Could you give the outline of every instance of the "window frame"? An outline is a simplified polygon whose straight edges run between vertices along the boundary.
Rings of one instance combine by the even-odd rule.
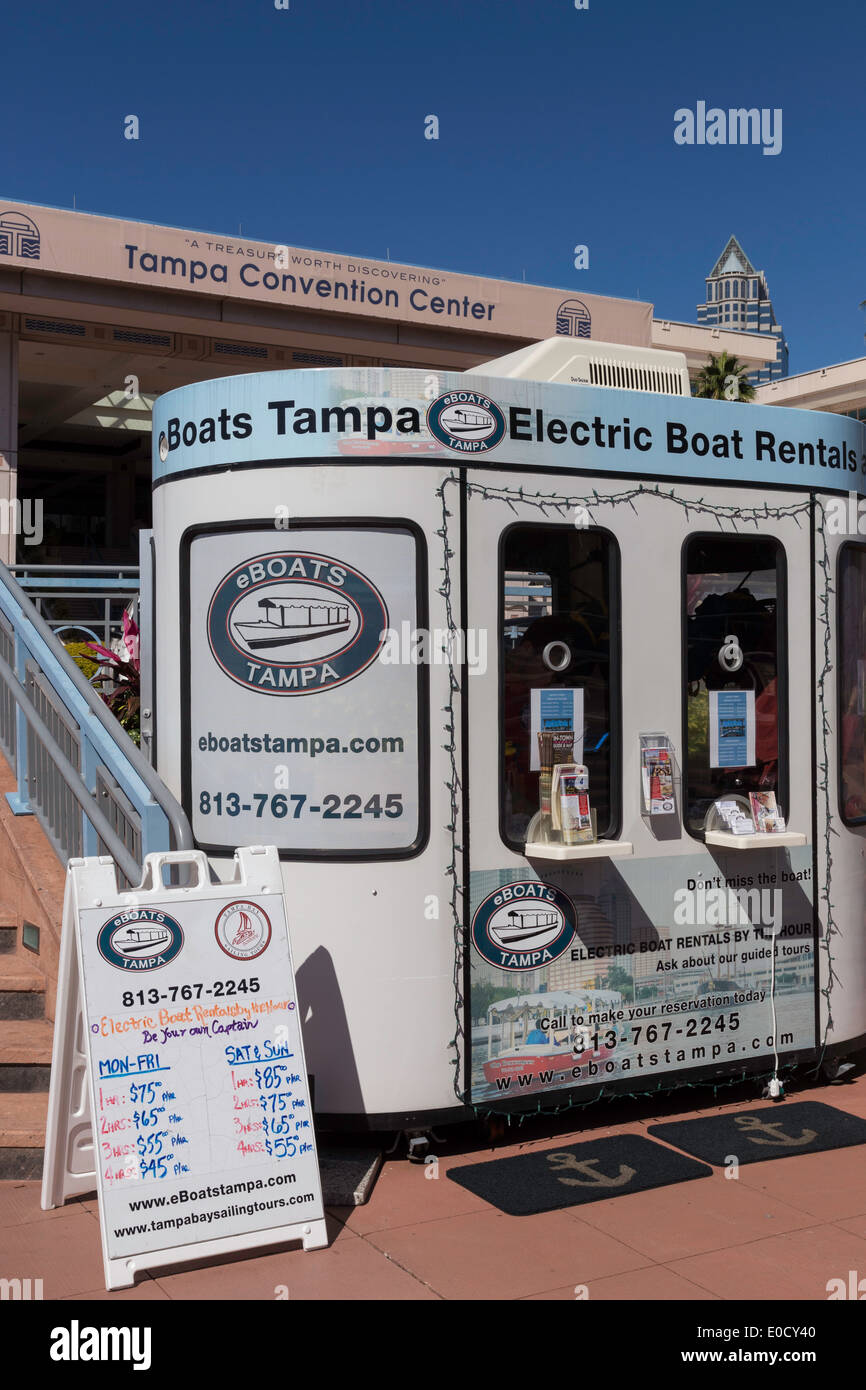
[[[181,803],[192,826],[195,811],[192,798],[191,697],[192,672],[188,656],[190,648],[192,546],[197,539],[241,532],[262,532],[264,536],[283,538],[290,545],[293,532],[308,530],[327,532],[383,530],[409,533],[415,544],[416,628],[429,630],[428,547],[425,532],[417,522],[405,516],[341,516],[315,516],[291,518],[287,530],[275,532],[273,516],[193,523],[183,530],[179,544],[179,650],[181,696],[180,719],[181,745]],[[416,719],[418,746],[418,828],[412,844],[394,849],[345,850],[278,847],[279,861],[367,863],[413,859],[424,853],[430,841],[431,811],[430,762],[431,735],[429,662],[417,662]],[[195,847],[210,855],[223,856],[232,853],[228,847],[195,840]]]
[[[681,815],[684,832],[698,842],[705,843],[705,829],[696,830],[690,825],[688,811],[690,778],[689,772],[688,717],[687,685],[688,681],[688,623],[687,602],[688,552],[691,544],[700,540],[727,541],[744,546],[756,542],[770,542],[775,546],[777,561],[776,565],[777,693],[778,769],[776,795],[786,819],[790,816],[790,764],[789,707],[790,680],[788,632],[787,549],[781,538],[770,533],[739,535],[701,530],[689,533],[682,542],[680,592],[681,614],[681,744],[682,748]]]
[[[611,612],[609,666],[610,754],[609,798],[610,804],[610,826],[598,836],[599,841],[616,840],[621,837],[623,820],[622,774],[622,630],[621,553],[618,536],[608,527],[591,526],[581,530],[601,536],[607,541],[607,586]],[[505,770],[504,747],[505,713],[505,674],[502,643],[505,619],[505,554],[508,537],[517,528],[573,533],[574,527],[568,524],[519,520],[511,523],[501,531],[497,549],[497,674],[498,692],[496,733],[498,774],[497,781],[499,838],[508,849],[524,857],[525,841],[509,838],[505,820]],[[592,800],[592,785],[588,791]]]

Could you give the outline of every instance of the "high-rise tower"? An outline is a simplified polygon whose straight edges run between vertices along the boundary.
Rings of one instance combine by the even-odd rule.
[[[776,341],[776,360],[762,369],[749,374],[749,380],[756,386],[788,375],[788,346],[782,329],[776,320],[764,273],[755,269],[735,237],[731,236],[706,280],[706,302],[697,306],[698,324],[702,326],[714,326],[772,335]]]

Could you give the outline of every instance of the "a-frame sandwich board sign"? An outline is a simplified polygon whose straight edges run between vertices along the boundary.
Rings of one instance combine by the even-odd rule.
[[[310,1250],[327,1245],[322,1193],[279,859],[274,846],[237,849],[232,880],[211,884],[207,858],[197,850],[147,855],[141,887],[119,892],[112,858],[71,859],[67,874],[42,1199],[45,1210],[85,1191],[97,1189],[107,1289],[130,1286],[139,1271],[297,1240]],[[197,880],[192,887],[168,887],[163,880],[164,865],[192,865]]]

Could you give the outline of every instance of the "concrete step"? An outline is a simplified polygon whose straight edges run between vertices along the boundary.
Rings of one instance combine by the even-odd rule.
[[[13,953],[17,950],[18,938],[18,927],[15,925],[8,925],[4,923],[0,927],[0,955]]]
[[[30,1092],[26,1093],[0,1093],[0,1180],[38,1179],[42,1173],[48,1100],[47,1093]]]
[[[30,1020],[44,1018],[45,990],[45,978],[41,971],[26,957],[15,955],[5,955],[0,958],[0,1020]]]
[[[49,1086],[53,1033],[53,1025],[44,1019],[22,1020],[0,1020],[0,1094],[46,1092]]]

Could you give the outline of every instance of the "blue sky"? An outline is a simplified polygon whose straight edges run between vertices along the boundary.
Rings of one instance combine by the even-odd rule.
[[[861,0],[762,0],[759,5],[697,5],[678,0],[590,0],[586,11],[567,0],[296,0],[280,11],[271,0],[154,0],[146,5],[87,3],[82,7],[48,1],[3,14],[3,50],[5,132],[0,147],[0,197],[78,209],[248,237],[460,271],[651,300],[658,316],[694,322],[705,276],[732,232],[767,280],[791,349],[792,373],[866,354],[863,170],[865,9]],[[782,108],[782,153],[766,157],[759,146],[676,146],[673,111],[702,101],[717,107]],[[123,139],[123,117],[140,117],[140,140]],[[424,117],[439,116],[440,140],[424,140]],[[574,270],[574,245],[589,246],[589,269]]]

